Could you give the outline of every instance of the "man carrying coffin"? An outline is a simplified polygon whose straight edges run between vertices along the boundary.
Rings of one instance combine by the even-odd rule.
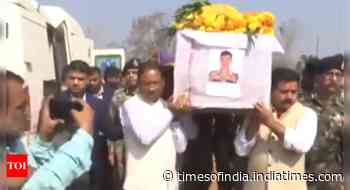
[[[235,140],[236,153],[242,156],[249,156],[248,171],[251,177],[257,173],[270,174],[269,179],[259,178],[255,181],[249,181],[245,183],[244,190],[282,190],[307,190],[306,180],[302,178],[305,171],[305,153],[309,151],[313,144],[316,136],[317,128],[317,116],[314,111],[298,102],[297,95],[299,88],[299,76],[295,71],[283,68],[276,68],[272,74],[272,85],[271,104],[272,110],[261,103],[256,103],[254,111],[251,116],[238,131],[238,135]],[[293,178],[288,177],[288,173],[294,173]]]
[[[162,92],[164,87],[164,81],[159,66],[153,63],[146,63],[141,65],[138,74],[138,91],[135,96],[128,99],[120,108],[120,114],[125,142],[127,158],[126,177],[124,187],[125,190],[142,190],[146,189],[159,190],[174,190],[178,189],[175,166],[176,156],[176,152],[183,152],[186,147],[186,139],[184,135],[184,122],[174,122],[172,121],[182,118],[176,111],[172,112],[171,110],[178,110],[181,108],[189,106],[188,101],[184,101],[185,98],[179,98],[175,99],[175,103],[167,103],[161,99]],[[167,180],[163,177],[168,174],[175,178]]]

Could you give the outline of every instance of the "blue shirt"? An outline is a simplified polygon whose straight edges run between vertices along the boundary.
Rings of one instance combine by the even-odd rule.
[[[37,136],[32,144],[27,151],[29,164],[32,168],[36,168],[34,173],[23,186],[22,190],[44,190],[48,189],[53,190],[63,190],[72,183],[73,180],[77,178],[90,169],[91,165],[91,157],[93,142],[92,136],[80,128],[73,136],[70,141],[67,142],[57,149],[50,143],[44,142]],[[17,153],[23,153],[24,148],[18,148],[23,147],[23,143],[19,142],[15,147],[10,148],[10,152]]]
[[[12,153],[23,154],[21,153],[25,154],[26,152],[26,150],[24,144],[23,145],[22,141],[19,140],[17,141],[16,142],[12,144],[7,147],[4,145],[0,143],[0,162],[1,164],[4,159],[5,161],[5,155],[6,157],[5,153],[7,152]]]

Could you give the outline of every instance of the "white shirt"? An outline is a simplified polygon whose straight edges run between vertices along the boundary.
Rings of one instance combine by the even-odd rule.
[[[104,91],[104,87],[102,86],[101,86],[99,91],[95,94],[93,95],[97,98],[103,100]]]
[[[185,115],[185,117],[181,118],[181,121],[176,122],[172,122],[174,117],[172,113],[166,106],[164,102],[160,100],[153,104],[145,103],[139,95],[135,95],[123,104],[120,109],[120,117],[124,128],[130,128],[135,134],[138,140],[144,145],[151,145],[166,129],[170,128],[172,131],[176,146],[176,150],[180,153],[184,151],[187,145],[187,139],[192,139],[196,138],[198,131],[197,127],[192,120],[191,115]]]
[[[153,104],[149,104],[144,101],[137,95],[128,100],[121,108],[122,118],[123,127],[130,127],[143,145],[149,145],[158,137],[169,127],[173,117],[172,113],[166,108],[160,100],[159,100]]]
[[[82,98],[82,99],[71,96],[71,99],[79,99],[85,102],[86,102],[86,96],[87,96],[85,92]]]
[[[146,189],[159,190],[178,190],[178,185],[176,179],[172,181],[165,181],[162,174],[168,170],[175,174],[176,174],[175,164],[176,162],[176,152],[183,152],[186,148],[187,143],[185,131],[181,122],[172,122],[173,118],[173,115],[162,100],[160,100],[153,104],[149,104],[143,101],[139,95],[135,95],[126,101],[120,108],[120,116],[125,139],[127,159],[126,172],[126,177],[124,185],[124,189],[129,190],[142,190]]]
[[[298,122],[296,128],[285,128],[284,140],[283,144],[284,148],[300,153],[304,153],[308,152],[311,148],[313,144],[316,137],[317,132],[318,118],[316,112],[311,109],[312,108],[305,107],[305,111],[304,115]],[[247,156],[255,145],[256,143],[256,136],[249,141],[246,138],[246,126],[242,126],[237,129],[237,135],[234,142],[236,153],[240,156]]]

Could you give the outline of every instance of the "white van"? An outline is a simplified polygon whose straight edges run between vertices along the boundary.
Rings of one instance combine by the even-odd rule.
[[[31,102],[31,106],[32,122],[37,121],[37,117],[39,112],[41,101],[44,95],[44,84],[55,84],[60,81],[63,67],[71,61],[77,59],[84,60],[91,65],[93,46],[93,41],[85,37],[83,31],[78,23],[67,13],[62,8],[51,6],[40,6],[35,0],[0,0],[0,67],[11,71],[23,77],[26,81],[29,87]]]
[[[112,66],[116,67],[121,70],[123,70],[125,63],[126,60],[125,55],[125,50],[121,48],[117,48],[119,49],[94,49],[93,52],[93,57],[92,55],[93,60],[91,61],[96,67],[100,68],[101,72],[104,73],[105,69],[110,66]]]

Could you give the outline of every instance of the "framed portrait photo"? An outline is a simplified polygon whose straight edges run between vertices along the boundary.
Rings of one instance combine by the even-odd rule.
[[[210,51],[208,66],[208,79],[206,89],[206,93],[209,95],[222,97],[237,98],[241,96],[240,87],[240,77],[242,73],[243,58],[245,53],[243,50],[233,49],[214,49]]]
[[[174,68],[174,95],[189,94],[193,106],[198,108],[241,109],[251,109],[256,102],[263,102],[269,105],[271,90],[272,54],[275,52],[283,53],[283,49],[277,40],[274,36],[259,36],[255,39],[253,48],[247,53],[248,42],[246,34],[216,33],[211,33],[189,30],[184,30],[177,33],[177,41],[176,54]]]

